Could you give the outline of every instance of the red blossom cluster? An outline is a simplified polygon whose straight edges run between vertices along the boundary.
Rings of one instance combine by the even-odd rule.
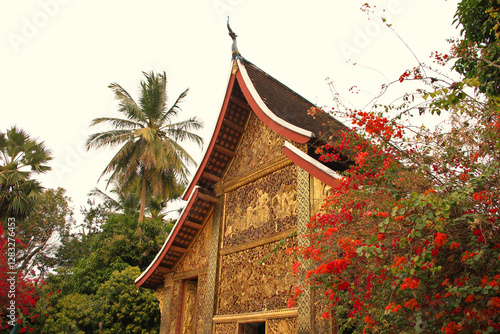
[[[19,333],[33,332],[33,330],[28,324],[40,315],[31,313],[36,304],[38,299],[37,287],[35,280],[30,280],[23,272],[11,267],[9,259],[9,248],[22,247],[21,243],[16,239],[9,239],[8,235],[4,234],[3,224],[0,224],[0,330],[10,330],[12,327],[12,323],[21,324],[22,326]],[[12,299],[15,301],[14,310],[15,319],[6,316],[13,314],[8,308],[11,304]],[[10,281],[15,278],[15,288],[13,291]]]
[[[368,134],[373,135],[377,135],[385,139],[385,140],[389,140],[394,137],[395,138],[401,139],[403,135],[403,128],[402,126],[389,121],[387,117],[383,117],[379,116],[372,112],[369,112],[357,110],[350,110],[349,116],[351,119],[351,123],[359,127],[363,127]]]
[[[431,53],[431,57],[433,60],[433,62],[443,66],[447,64],[447,62],[452,58],[447,54],[436,51],[434,51]]]

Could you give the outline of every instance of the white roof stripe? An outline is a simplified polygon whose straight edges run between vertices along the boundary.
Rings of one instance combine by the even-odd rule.
[[[239,59],[237,61],[239,70],[246,85],[252,96],[260,108],[270,119],[291,131],[307,137],[312,138],[315,136],[313,132],[296,126],[280,118],[273,113],[267,106],[261,98],[254,86],[244,66]]]
[[[311,157],[296,147],[292,144],[290,142],[286,141],[285,143],[285,147],[301,158],[305,160],[316,167],[317,168],[333,177],[333,178],[338,179],[342,178],[342,176],[324,165],[317,160]]]

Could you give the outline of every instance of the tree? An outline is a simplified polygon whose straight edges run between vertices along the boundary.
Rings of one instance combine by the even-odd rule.
[[[46,172],[51,169],[47,164],[51,159],[51,152],[45,147],[43,143],[30,138],[26,132],[14,126],[4,133],[0,133],[0,219],[4,224],[8,217],[20,219],[30,213],[41,194],[43,189],[38,181],[31,179],[32,175]]]
[[[122,145],[117,153],[106,167],[101,176],[110,173],[110,180],[118,180],[121,191],[127,191],[138,177],[141,182],[140,191],[140,198],[141,202],[138,220],[143,221],[146,203],[148,185],[153,193],[169,200],[176,197],[181,189],[187,181],[188,172],[187,164],[195,162],[185,149],[177,143],[186,140],[192,141],[201,146],[203,142],[202,138],[190,131],[201,129],[202,123],[195,117],[179,122],[173,123],[174,118],[179,115],[180,109],[179,104],[187,94],[187,90],[180,95],[171,107],[167,109],[166,74],[151,73],[144,73],[146,80],[141,82],[141,96],[137,104],[129,93],[115,82],[109,86],[113,90],[115,97],[120,103],[119,111],[127,118],[114,118],[106,117],[94,119],[91,126],[103,123],[111,124],[115,129],[94,134],[90,136],[87,142],[87,148],[99,148]]]
[[[372,333],[488,333],[500,331],[500,214],[500,104],[489,78],[475,73],[450,86],[440,85],[442,81],[424,74],[420,64],[411,70],[407,70],[389,86],[420,80],[425,84],[414,93],[406,93],[400,103],[382,104],[377,101],[364,110],[347,109],[334,111],[335,115],[347,116],[352,124],[352,130],[343,132],[336,141],[329,142],[317,150],[324,162],[348,159],[352,164],[324,204],[324,211],[313,217],[309,225],[310,246],[295,250],[303,258],[295,263],[294,270],[301,275],[301,283],[296,290],[296,297],[306,285],[317,290],[316,296],[324,296],[323,317],[331,320],[339,332]],[[418,125],[416,119],[421,116],[431,117],[436,114],[447,115],[446,124],[432,128]],[[472,96],[467,93],[474,87],[493,95]],[[483,73],[496,70],[496,65],[483,62]],[[435,54],[436,60],[444,64],[451,55]],[[325,110],[313,107],[308,113],[313,115]],[[462,1],[470,5],[481,1]],[[484,22],[478,22],[477,26],[488,27]]]
[[[68,234],[73,224],[73,213],[69,205],[70,200],[65,194],[65,190],[61,188],[55,189],[48,189],[43,192],[34,207],[32,211],[22,223],[18,224],[17,237],[24,246],[18,249],[17,256],[18,269],[29,273],[33,268],[37,268],[37,274],[42,278],[48,270],[56,268],[60,264],[59,259],[56,255],[59,247],[62,236]]]

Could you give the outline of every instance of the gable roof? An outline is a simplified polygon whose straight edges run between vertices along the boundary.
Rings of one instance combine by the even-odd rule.
[[[233,60],[233,66],[219,116],[205,154],[191,182],[183,196],[183,200],[187,201],[187,205],[157,256],[150,265],[136,280],[136,285],[153,289],[162,284],[166,275],[171,272],[195,239],[203,224],[212,212],[213,205],[216,201],[214,186],[222,179],[235,155],[249,117],[252,112],[268,127],[295,143],[314,143],[322,134],[338,132],[346,127],[326,114],[320,114],[313,118],[305,112],[314,105],[242,57]],[[289,147],[284,151],[286,155],[299,166],[333,187],[336,176],[328,171],[326,167],[306,154]]]

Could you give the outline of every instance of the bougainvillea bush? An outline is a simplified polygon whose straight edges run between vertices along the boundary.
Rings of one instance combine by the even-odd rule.
[[[307,285],[316,291],[315,297],[322,311],[322,317],[330,320],[338,332],[369,333],[487,333],[500,332],[500,193],[500,102],[498,97],[482,89],[481,77],[471,76],[449,85],[428,74],[430,68],[420,65],[403,73],[392,85],[401,85],[409,81],[421,81],[423,87],[412,94],[405,94],[400,104],[374,105],[368,110],[345,109],[332,112],[337,116],[347,116],[352,124],[351,130],[343,132],[336,141],[332,141],[316,150],[323,161],[342,161],[350,166],[325,202],[322,212],[311,218],[309,229],[310,246],[294,249],[300,258],[292,268],[303,279],[296,289],[295,299]],[[443,65],[467,52],[457,43],[450,54],[433,53],[434,61]],[[313,116],[327,111],[320,108],[312,108],[307,112]],[[434,127],[428,126],[439,115],[445,122]],[[483,62],[479,52],[476,56],[480,66],[500,67]],[[294,306],[294,297],[288,303]]]
[[[0,224],[0,333],[10,333],[14,326],[19,324],[20,328],[19,333],[23,333],[33,331],[29,324],[39,315],[33,313],[33,311],[38,299],[40,284],[29,278],[21,271],[17,267],[13,262],[13,258],[15,258],[15,250],[22,246],[19,240],[14,237],[14,230],[10,228],[4,230],[2,224]]]
[[[294,268],[303,272],[305,282],[323,293],[325,302],[323,318],[331,318],[338,326],[359,332],[390,333],[436,332],[455,333],[460,331],[481,333],[500,331],[500,234],[499,228],[500,116],[498,103],[466,100],[456,105],[448,104],[451,119],[447,131],[433,131],[421,130],[407,137],[404,127],[377,114],[354,111],[350,114],[357,128],[350,132],[343,133],[340,140],[326,145],[318,151],[324,160],[349,159],[352,165],[325,203],[323,212],[313,217],[309,225],[311,246],[297,250],[303,258],[312,259],[312,267],[306,268],[297,263]]]

